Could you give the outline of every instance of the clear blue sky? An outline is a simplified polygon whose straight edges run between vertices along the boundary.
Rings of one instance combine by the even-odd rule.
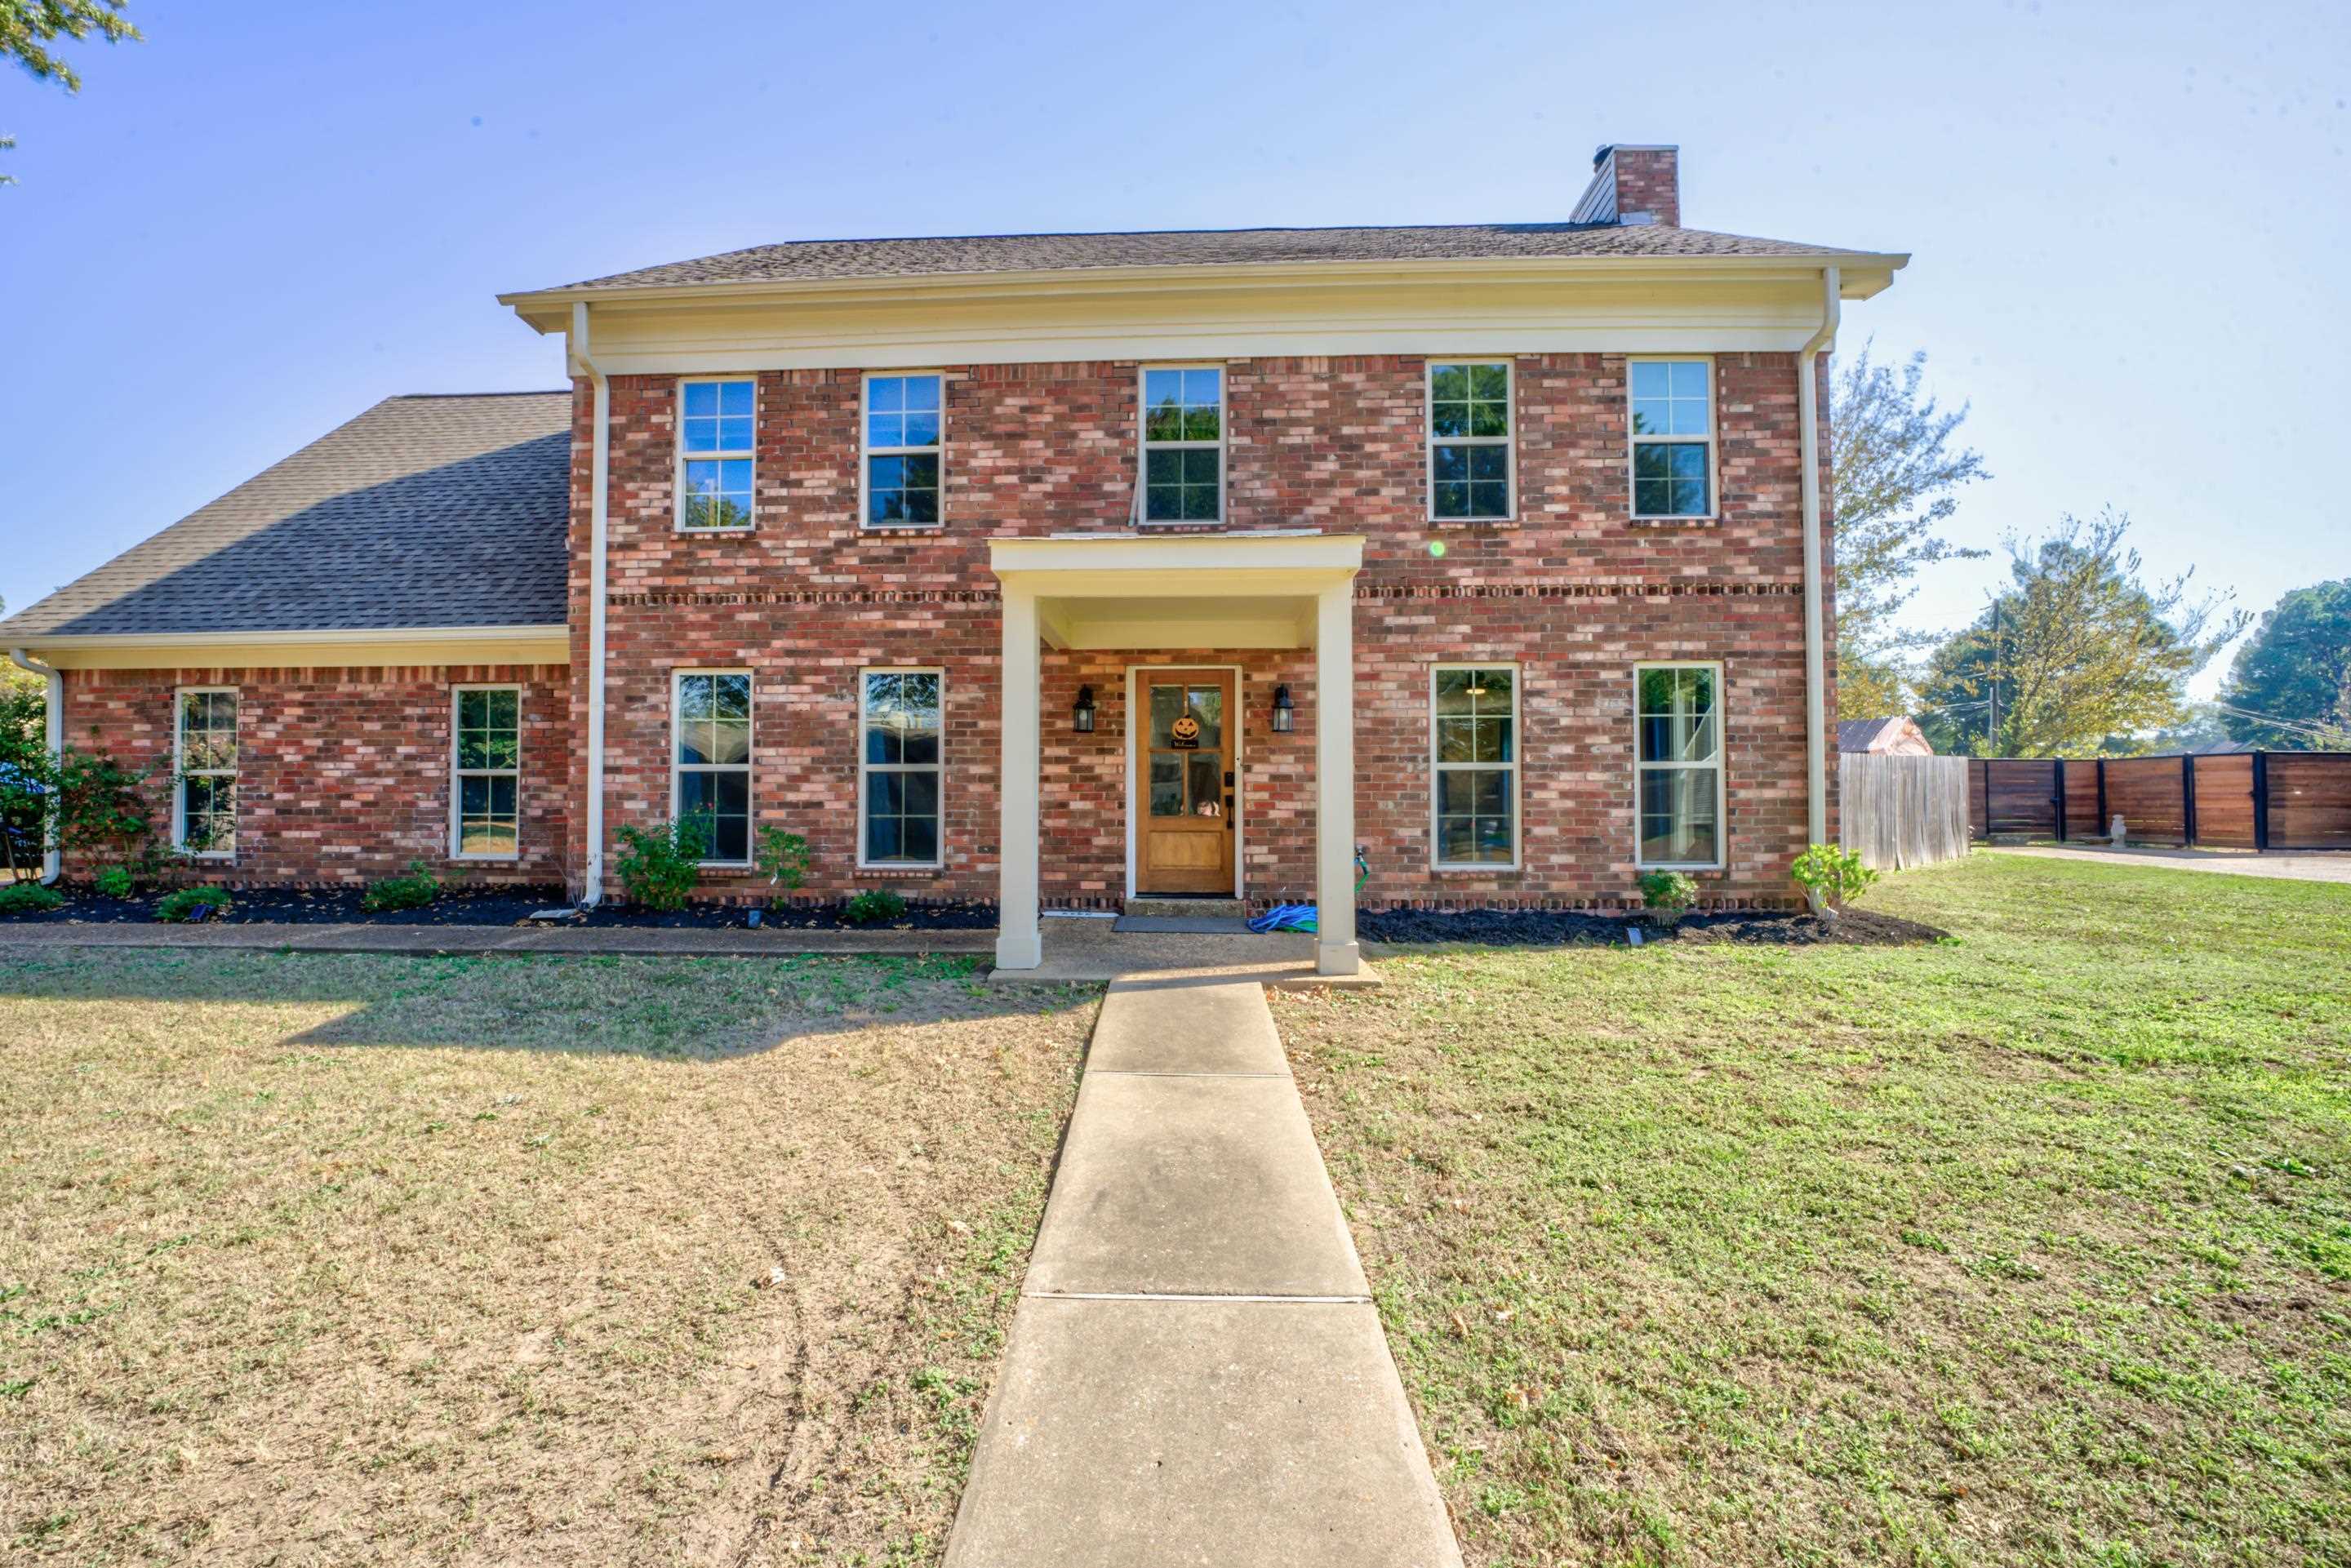
[[[1916,253],[1890,292],[1847,312],[1844,349],[1930,352],[1932,389],[1975,410],[1968,429],[1996,476],[1970,493],[1953,531],[1980,545],[2111,502],[2130,511],[2153,570],[2198,570],[2258,611],[2288,588],[2351,571],[2351,525],[2335,476],[2351,416],[2351,13],[2326,4],[1816,5],[837,5],[513,4],[470,7],[131,2],[146,44],[73,48],[87,84],[77,99],[16,72],[0,77],[1,164],[22,183],[1,192],[0,596],[21,607],[390,393],[560,385],[559,350],[493,303],[492,294],[783,238],[1034,230],[1559,219],[1569,211],[1600,141],[1676,141],[1683,147],[1684,218],[1696,226]],[[1935,629],[1970,618],[1999,567],[1946,568],[1924,587],[1914,619]]]

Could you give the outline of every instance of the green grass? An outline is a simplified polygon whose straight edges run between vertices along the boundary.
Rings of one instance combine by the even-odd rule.
[[[1474,1563],[2338,1563],[2351,1561],[2351,888],[1986,855],[1887,880],[1867,904],[1952,930],[1953,941],[1913,949],[1692,946],[1461,953],[1391,959],[1383,993],[1277,1000],[1278,1015],[1469,1560]]]

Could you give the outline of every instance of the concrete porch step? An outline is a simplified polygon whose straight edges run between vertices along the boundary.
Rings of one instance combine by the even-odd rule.
[[[1207,896],[1137,896],[1125,899],[1123,913],[1126,916],[1156,919],[1244,919],[1248,914],[1247,903],[1239,899]]]

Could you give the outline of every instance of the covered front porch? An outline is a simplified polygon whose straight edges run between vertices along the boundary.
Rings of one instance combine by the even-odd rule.
[[[1353,976],[1362,967],[1355,936],[1353,582],[1362,562],[1363,538],[1302,531],[1174,536],[1126,533],[993,540],[990,563],[1002,590],[998,968],[1034,971],[1045,961],[1040,934],[1040,782],[1046,729],[1044,650],[1115,650],[1142,661],[1184,650],[1183,669],[1150,672],[1176,684],[1192,681],[1196,704],[1223,704],[1230,800],[1202,799],[1195,821],[1161,813],[1149,744],[1167,744],[1145,685],[1119,706],[1129,727],[1130,789],[1150,800],[1149,813],[1128,810],[1129,894],[1145,890],[1134,876],[1135,847],[1156,831],[1190,827],[1225,835],[1221,850],[1236,871],[1249,810],[1247,779],[1233,763],[1251,725],[1269,723],[1268,692],[1244,693],[1219,678],[1200,650],[1313,650],[1313,883],[1321,929],[1313,940],[1315,970],[1325,976]],[[1217,763],[1210,762],[1194,778],[1175,779],[1176,801],[1215,787]],[[1198,744],[1200,737],[1179,730],[1176,745]]]

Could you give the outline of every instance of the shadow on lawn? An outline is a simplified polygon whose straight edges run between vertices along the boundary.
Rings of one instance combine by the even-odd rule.
[[[33,952],[19,949],[0,959],[0,1004],[58,1002],[142,1004],[162,1010],[157,1024],[176,1031],[250,1032],[254,1020],[230,1017],[230,1009],[347,1009],[266,1042],[280,1047],[388,1047],[623,1054],[690,1063],[718,1061],[826,1037],[943,1022],[1032,1018],[1092,1004],[1097,985],[1006,988],[987,985],[981,962],[969,956],[615,957],[441,956],[416,956],[290,952],[172,950]]]

